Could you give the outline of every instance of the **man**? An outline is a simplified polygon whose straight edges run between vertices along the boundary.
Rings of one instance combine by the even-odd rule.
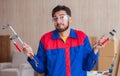
[[[80,31],[70,28],[69,24],[72,22],[71,14],[71,10],[67,7],[63,5],[59,5],[55,7],[52,12],[52,16],[55,28],[55,30],[49,32],[43,35],[39,43],[39,45],[37,55],[34,54],[31,47],[25,43],[24,44],[24,48],[23,50],[25,54],[29,57],[28,60],[29,63],[31,64],[35,71],[39,72],[40,73],[45,73],[45,76],[87,76],[87,71],[90,71],[94,66],[98,60],[98,51],[101,46],[98,46],[94,47],[94,50],[91,46],[88,37],[84,32]],[[36,66],[36,62],[37,60],[38,64]]]

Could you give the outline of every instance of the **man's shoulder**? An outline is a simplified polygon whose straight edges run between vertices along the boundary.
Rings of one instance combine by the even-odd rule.
[[[86,33],[81,30],[74,29],[74,30],[77,35],[77,36],[81,37],[81,36],[85,37],[86,35]]]
[[[53,32],[53,30],[48,32],[47,31],[44,35],[43,33],[43,36],[51,36]]]
[[[74,30],[77,36],[77,39],[80,44],[84,44],[84,42],[87,36],[83,31],[79,30],[75,30],[77,29]]]
[[[42,35],[41,39],[51,38],[49,37],[51,37],[54,30],[47,32]]]

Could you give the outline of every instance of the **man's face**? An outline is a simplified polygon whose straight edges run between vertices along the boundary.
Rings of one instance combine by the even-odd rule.
[[[71,17],[70,18],[64,10],[59,10],[61,11],[56,12],[54,15],[53,19],[55,28],[56,28],[58,32],[62,32],[66,31],[69,27],[69,24]]]

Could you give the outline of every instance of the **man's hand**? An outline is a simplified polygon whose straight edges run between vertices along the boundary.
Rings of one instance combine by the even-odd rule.
[[[106,39],[104,34],[93,46],[94,52],[96,55],[100,49],[104,47],[107,43],[107,42],[103,44],[103,43]]]
[[[27,45],[29,44],[23,43],[23,53],[29,57],[31,59],[33,59],[34,54],[32,50],[31,46]]]

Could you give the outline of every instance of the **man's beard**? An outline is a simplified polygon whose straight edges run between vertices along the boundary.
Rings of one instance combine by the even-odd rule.
[[[68,22],[68,26],[64,27],[66,28],[60,29],[56,28],[56,29],[58,32],[62,32],[66,31],[69,27],[69,23]]]

